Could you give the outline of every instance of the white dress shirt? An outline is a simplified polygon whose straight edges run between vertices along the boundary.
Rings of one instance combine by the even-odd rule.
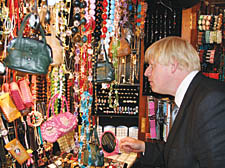
[[[181,83],[178,88],[175,95],[175,102],[179,109],[180,107],[182,102],[185,94],[191,82],[195,76],[199,71],[191,71],[193,72],[189,73]]]

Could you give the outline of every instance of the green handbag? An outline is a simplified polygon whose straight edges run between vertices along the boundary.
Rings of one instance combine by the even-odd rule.
[[[40,24],[39,31],[41,32],[42,40],[38,40],[30,38],[24,37],[22,37],[25,26],[28,19],[32,14],[31,13],[27,15],[26,15],[20,27],[20,29],[18,33],[18,37],[11,40],[8,45],[7,48],[7,56],[4,60],[5,63],[8,68],[15,70],[21,71],[26,73],[39,74],[47,74],[49,65],[52,63],[52,50],[50,46],[46,43],[44,32]]]
[[[94,144],[94,143],[89,144],[90,146],[91,152],[91,156],[90,161],[89,158],[89,153],[88,149],[85,149],[84,151],[83,160],[83,164],[85,165],[101,167],[104,166],[104,154],[102,149],[99,144],[100,144],[99,141],[98,134],[97,136],[96,126],[92,129],[95,129],[90,133],[90,137],[92,136],[92,132],[94,132],[94,136],[97,141],[98,144]],[[89,161],[91,162],[89,164],[88,160]]]
[[[105,61],[97,61],[96,70],[96,74],[97,78],[96,81],[97,83],[112,82],[114,79],[115,81],[115,70],[112,64],[113,63],[110,63],[106,52],[105,49],[104,45],[103,47],[104,51]],[[100,45],[100,49],[101,51],[101,47]]]

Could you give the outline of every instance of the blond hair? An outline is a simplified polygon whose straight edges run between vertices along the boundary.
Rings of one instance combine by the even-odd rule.
[[[175,60],[179,63],[179,68],[187,70],[187,71],[200,70],[200,61],[199,56],[197,52],[190,43],[180,37],[176,36],[170,36],[157,41],[154,43],[149,47],[148,48],[145,53],[145,62],[149,63],[150,60],[164,65],[167,65],[174,62]]]

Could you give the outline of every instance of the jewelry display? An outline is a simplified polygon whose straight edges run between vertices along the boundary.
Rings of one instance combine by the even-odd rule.
[[[198,19],[197,23],[198,33],[197,31],[198,39],[197,45],[199,55],[200,57],[201,67],[202,73],[211,78],[214,78],[218,80],[224,81],[224,64],[223,66],[224,58],[224,54],[223,50],[224,50],[222,39],[222,35],[223,30],[221,26],[222,24],[222,19],[224,16],[224,11],[218,9],[220,8],[215,5],[216,4],[211,4],[208,2],[202,2],[198,14]]]
[[[166,98],[158,99],[152,96],[148,96],[147,102],[148,104],[148,113],[149,125],[150,131],[149,129],[151,139],[163,139],[165,142],[167,139],[167,137],[169,133],[170,128],[171,112],[172,106],[174,103],[172,99]]]
[[[98,115],[112,114],[117,115],[132,115],[137,116],[138,114],[138,103],[139,95],[138,97],[139,88],[138,86],[120,85],[117,86],[115,85],[108,88],[102,88],[101,85],[97,85],[97,102],[98,106],[97,111],[98,111]],[[116,107],[115,104],[117,98],[118,100],[119,105],[118,108],[114,108]],[[112,88],[115,87],[119,87],[115,89]],[[117,90],[117,94],[116,92]],[[118,94],[118,98],[117,96]]]

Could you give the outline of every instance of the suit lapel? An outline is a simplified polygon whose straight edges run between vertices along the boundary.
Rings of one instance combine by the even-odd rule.
[[[184,98],[182,102],[178,113],[172,127],[168,137],[167,142],[165,148],[164,156],[166,164],[168,164],[168,158],[169,150],[170,150],[174,140],[176,133],[180,127],[180,126],[183,122],[185,118],[186,113],[187,114],[186,110],[190,103],[193,97],[192,96],[195,90],[199,83],[199,82],[202,78],[201,75],[203,75],[199,72],[194,78],[193,80],[188,88],[187,92],[185,94]]]

